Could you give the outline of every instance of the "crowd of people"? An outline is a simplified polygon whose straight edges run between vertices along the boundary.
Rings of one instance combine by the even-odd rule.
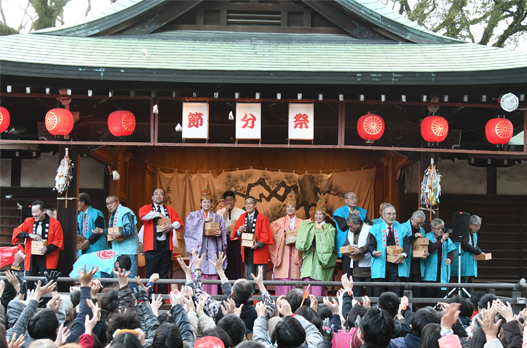
[[[129,256],[121,256],[113,271],[119,285],[103,287],[96,277],[97,267],[78,269],[79,287],[70,289],[70,295],[60,295],[56,290],[58,271],[45,272],[43,279],[37,282],[34,289],[29,290],[22,271],[6,271],[7,282],[0,281],[0,291],[3,303],[0,307],[0,347],[17,348],[97,348],[101,347],[122,348],[272,348],[291,348],[295,347],[316,348],[461,348],[523,348],[527,343],[527,330],[524,330],[527,313],[526,308],[515,316],[510,304],[502,302],[492,294],[474,293],[470,299],[456,296],[433,307],[424,307],[412,310],[407,298],[388,291],[381,294],[376,304],[372,304],[367,296],[354,296],[354,280],[345,273],[341,279],[341,288],[334,298],[325,297],[320,301],[312,294],[307,294],[301,289],[293,289],[273,300],[263,281],[264,268],[260,265],[256,274],[251,274],[255,284],[244,278],[239,278],[231,285],[222,268],[227,256],[221,252],[212,260],[192,250],[193,261],[189,266],[181,257],[178,261],[185,275],[185,285],[173,288],[169,293],[170,310],[161,311],[163,299],[151,291],[160,275],[153,274],[146,285],[136,276],[134,292],[129,285],[130,271],[119,266],[131,267]],[[206,262],[215,269],[221,282],[221,297],[216,299],[203,288],[201,270]],[[255,303],[250,300],[255,292],[256,285],[262,300]],[[51,293],[51,298],[42,309],[43,297]],[[24,255],[17,254],[16,263],[23,262]],[[10,286],[15,291],[7,291],[6,285]]]

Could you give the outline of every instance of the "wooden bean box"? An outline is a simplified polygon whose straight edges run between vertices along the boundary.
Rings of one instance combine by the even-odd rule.
[[[47,246],[47,240],[38,241],[34,241],[34,239],[31,243],[31,254],[34,255],[42,255],[40,251],[40,248]]]
[[[479,261],[484,261],[491,260],[492,258],[492,253],[484,253],[486,254],[475,255],[473,256],[474,260]]]
[[[396,245],[390,245],[392,246],[387,246],[387,262],[394,263],[398,257],[403,251],[403,248]]]
[[[242,233],[241,238],[242,236],[242,244],[240,244],[244,247],[248,247],[252,248],[255,246],[256,242],[256,238],[255,234],[249,233]]]
[[[205,223],[204,226],[204,235],[207,236],[216,236],[216,231],[218,231],[220,227],[220,223],[216,222],[211,222],[209,223]]]
[[[412,247],[412,258],[419,258],[421,259],[425,257],[425,256],[428,251],[429,239],[427,238],[418,238],[413,242]]]
[[[163,230],[167,224],[170,225],[172,224],[172,221],[168,218],[162,218],[157,220],[156,232],[163,232]]]
[[[120,232],[122,231],[122,227],[110,227],[108,228],[107,241],[119,241],[124,240],[123,236],[120,237],[114,240],[113,238],[112,240],[112,234],[115,232]]]
[[[295,244],[297,239],[298,234],[298,230],[290,230],[285,232],[285,244],[288,245]]]

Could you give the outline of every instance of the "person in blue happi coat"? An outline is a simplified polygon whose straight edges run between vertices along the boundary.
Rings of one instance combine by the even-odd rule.
[[[421,275],[423,282],[448,283],[450,278],[451,264],[454,259],[456,248],[454,244],[449,238],[449,234],[445,232],[445,225],[443,220],[439,218],[435,218],[431,222],[432,231],[424,236],[430,240],[428,250],[430,255],[421,261]],[[431,298],[439,298],[446,296],[446,288],[434,287],[425,287],[423,290],[424,297]]]
[[[385,204],[382,215],[384,222],[371,226],[368,246],[368,250],[372,256],[371,263],[371,275],[372,281],[392,283],[393,282],[399,282],[401,277],[409,277],[410,261],[408,257],[411,245],[409,238],[410,232],[408,228],[396,221],[396,211],[394,206],[390,204]],[[403,248],[403,252],[397,256],[395,262],[387,262],[387,246],[397,245]],[[401,292],[400,287],[387,285],[387,290],[393,292],[400,296]],[[375,286],[373,296],[377,297],[384,291],[386,287]]]

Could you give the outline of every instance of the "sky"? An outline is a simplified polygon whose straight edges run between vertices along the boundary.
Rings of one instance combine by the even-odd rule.
[[[0,0],[5,14],[8,25],[16,29],[22,21],[26,22],[30,22],[30,18],[24,15],[25,5],[27,4],[27,0]],[[65,25],[72,25],[84,20],[88,2],[88,0],[71,0],[66,6],[64,15],[65,21]],[[110,5],[110,0],[91,0],[92,9],[91,13],[96,13]],[[527,33],[521,37],[518,47],[506,47],[518,51],[527,52]],[[476,37],[478,33],[477,27],[474,30]],[[481,28],[479,32],[483,32]],[[411,6],[413,1],[411,0]]]

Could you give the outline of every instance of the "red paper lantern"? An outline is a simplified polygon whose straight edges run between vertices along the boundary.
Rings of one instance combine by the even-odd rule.
[[[421,126],[421,133],[424,140],[434,145],[445,140],[448,134],[449,125],[446,119],[440,116],[428,116],[422,121]]]
[[[385,124],[383,118],[377,115],[373,114],[368,114],[360,117],[357,123],[357,130],[360,137],[370,143],[381,138],[384,132],[385,128]]]
[[[502,147],[510,141],[513,135],[513,125],[511,121],[507,119],[503,118],[493,118],[487,122],[485,129],[486,138],[489,142],[493,144],[498,145],[498,147]]]
[[[120,110],[111,113],[108,118],[108,126],[110,131],[114,136],[119,137],[125,137],[130,135],[134,132],[136,125],[136,120],[134,115],[130,111]]]
[[[0,133],[2,133],[6,131],[9,126],[10,122],[10,115],[9,111],[5,108],[4,107],[0,107]]]
[[[48,132],[55,136],[59,138],[69,134],[72,130],[74,125],[74,119],[73,115],[69,110],[61,108],[56,108],[48,111],[45,117],[45,125]]]

